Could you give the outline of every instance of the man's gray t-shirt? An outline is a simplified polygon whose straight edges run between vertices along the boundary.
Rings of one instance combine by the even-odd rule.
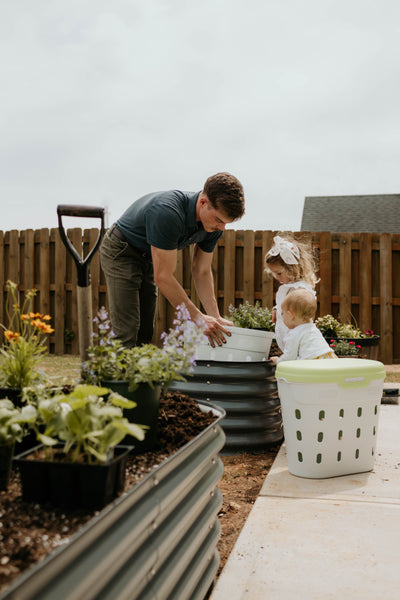
[[[196,221],[196,204],[199,193],[185,192],[177,190],[171,190],[147,194],[133,203],[116,222],[118,228],[133,247],[150,254],[150,246],[166,250],[180,249],[195,243],[205,252],[213,252],[222,231],[206,232],[201,223]]]

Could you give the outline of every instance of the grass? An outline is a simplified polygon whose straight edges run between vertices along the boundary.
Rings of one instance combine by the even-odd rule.
[[[79,378],[80,372],[80,357],[72,355],[46,355],[40,364],[40,369],[45,372],[55,385],[76,384]]]

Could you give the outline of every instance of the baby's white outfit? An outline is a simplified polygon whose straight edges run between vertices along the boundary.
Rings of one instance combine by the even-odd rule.
[[[290,289],[304,288],[313,293],[316,298],[316,293],[311,286],[306,282],[301,280],[301,281],[292,282],[287,284],[282,284],[277,291],[276,296],[276,313],[275,334],[275,338],[280,349],[283,351],[285,350],[285,340],[290,330],[284,323],[281,312],[281,305],[283,301]]]
[[[327,358],[335,357],[334,353],[324,338],[321,332],[311,320],[310,322],[299,325],[290,330],[285,340],[285,349],[283,355],[280,356],[277,362],[292,360],[316,359],[330,353],[333,356],[327,356]]]

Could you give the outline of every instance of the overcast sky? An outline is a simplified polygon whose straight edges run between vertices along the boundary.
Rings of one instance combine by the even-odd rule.
[[[233,226],[237,229],[300,229],[304,196],[400,193],[400,0],[15,0],[3,3],[0,13],[0,192],[2,210],[0,230],[57,227],[56,204],[75,204],[105,206],[110,224],[138,197],[151,191],[175,188],[199,192],[208,175],[227,170],[239,177],[245,189],[246,215]],[[87,226],[82,219],[74,218],[67,225]]]

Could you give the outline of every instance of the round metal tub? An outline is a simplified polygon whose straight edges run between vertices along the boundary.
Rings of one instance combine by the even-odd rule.
[[[186,381],[174,381],[169,389],[182,391],[197,400],[214,403],[225,410],[227,416],[220,422],[227,439],[222,453],[233,454],[246,450],[260,451],[283,440],[283,431],[280,404],[275,376],[275,366],[271,361],[249,362],[234,362],[210,361],[198,361],[191,375],[186,377]]]

